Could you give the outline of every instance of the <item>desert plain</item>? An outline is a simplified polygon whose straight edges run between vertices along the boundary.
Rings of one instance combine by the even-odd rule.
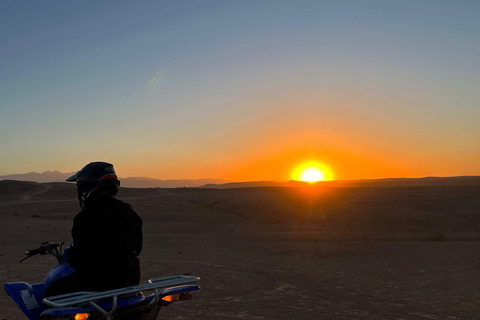
[[[200,277],[201,290],[194,293],[192,301],[181,301],[160,310],[159,319],[440,319],[480,319],[480,183],[458,185],[379,186],[373,187],[309,187],[287,188],[279,187],[216,189],[201,188],[145,189],[121,188],[117,197],[131,204],[144,221],[144,247],[140,256],[142,267],[142,280],[176,274],[188,274]],[[57,262],[51,256],[37,256],[20,263],[26,249],[36,248],[43,241],[70,241],[71,221],[79,209],[74,185],[66,183],[39,183],[0,180],[0,279],[2,283],[20,281],[31,283],[41,282],[46,274]],[[0,294],[0,317],[9,320],[26,319],[3,289]]]

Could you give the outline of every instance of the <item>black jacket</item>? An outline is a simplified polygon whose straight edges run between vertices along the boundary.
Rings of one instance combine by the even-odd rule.
[[[78,271],[108,272],[115,268],[132,269],[139,269],[139,261],[137,257],[140,253],[142,249],[143,238],[142,229],[142,220],[136,213],[131,206],[107,194],[86,202],[84,210],[77,214],[74,219],[72,231],[73,245],[68,249],[67,254],[68,261],[71,266]]]

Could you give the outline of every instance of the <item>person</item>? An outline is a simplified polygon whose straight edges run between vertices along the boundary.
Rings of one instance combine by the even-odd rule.
[[[76,271],[52,282],[46,289],[45,296],[51,296],[78,291],[100,291],[114,289],[139,284],[141,274],[140,269],[139,255],[142,249],[143,238],[142,227],[142,220],[130,205],[115,198],[120,184],[112,164],[104,162],[91,162],[67,180],[76,182],[78,198],[81,210],[74,218],[71,232],[72,236],[72,244],[67,250],[66,254],[68,263]]]

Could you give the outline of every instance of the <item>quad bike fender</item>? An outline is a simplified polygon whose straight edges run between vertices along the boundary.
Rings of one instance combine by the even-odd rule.
[[[5,283],[4,288],[7,293],[14,301],[17,305],[22,311],[29,319],[38,319],[39,316],[44,309],[44,304],[43,306],[42,300],[45,289],[44,284],[42,283],[31,285],[27,283],[23,282],[16,282],[12,283]]]

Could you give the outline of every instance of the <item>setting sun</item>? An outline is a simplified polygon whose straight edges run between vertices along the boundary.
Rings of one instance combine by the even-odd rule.
[[[310,168],[303,170],[300,174],[300,180],[309,182],[324,181],[325,179],[324,173],[320,171],[316,168]]]
[[[331,169],[325,165],[317,162],[309,162],[301,165],[294,169],[292,173],[292,179],[302,181],[313,183],[319,181],[324,181],[333,180],[333,174]]]

